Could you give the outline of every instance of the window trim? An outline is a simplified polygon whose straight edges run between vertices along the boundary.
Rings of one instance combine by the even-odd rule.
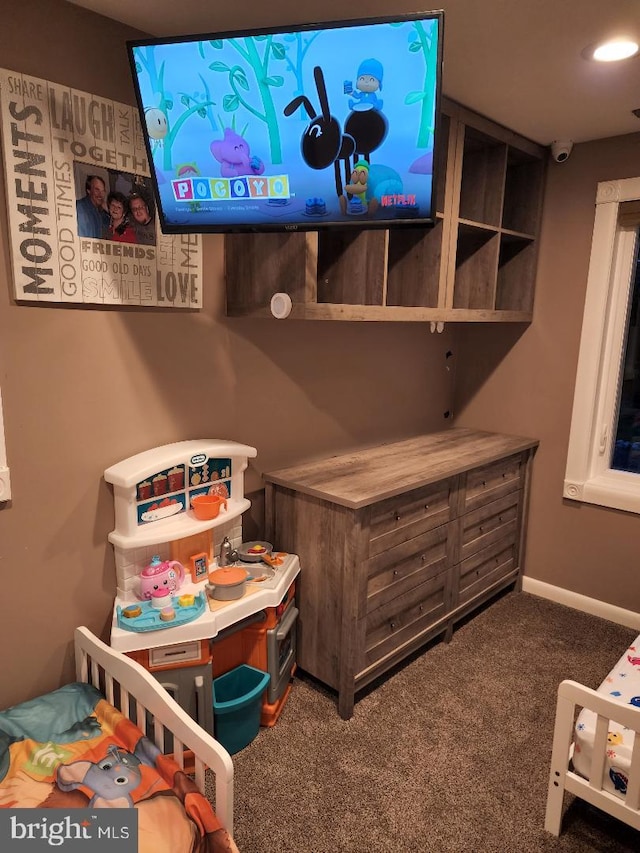
[[[624,353],[626,327],[632,281],[632,267],[638,224],[625,224],[620,222],[620,204],[640,200],[640,177],[621,180],[599,183],[597,188],[595,217],[572,414],[563,496],[568,499],[640,513],[640,476],[636,473],[613,470],[609,466],[614,435],[613,422],[616,415],[618,383]]]

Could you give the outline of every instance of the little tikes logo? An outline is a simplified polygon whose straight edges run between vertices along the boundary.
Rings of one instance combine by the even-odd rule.
[[[0,850],[18,851],[22,853],[37,853],[53,848],[61,849],[67,853],[90,850],[102,853],[137,853],[138,829],[136,808],[93,809],[18,809],[7,811],[0,810]]]

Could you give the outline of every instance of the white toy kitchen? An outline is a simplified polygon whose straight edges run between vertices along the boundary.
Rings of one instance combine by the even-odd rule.
[[[217,674],[232,666],[229,650],[230,641],[236,650],[236,660],[246,646],[242,636],[248,631],[264,640],[249,662],[271,672],[270,686],[263,699],[262,725],[273,725],[288,697],[295,668],[295,580],[300,570],[298,555],[278,552],[267,542],[242,542],[242,515],[251,505],[244,492],[244,475],[249,459],[257,456],[256,448],[235,442],[211,439],[178,442],[147,450],[108,468],[103,475],[114,491],[115,529],[108,536],[114,548],[117,584],[111,628],[111,647],[134,657],[169,689],[180,704],[209,731],[213,731],[212,701],[212,671]],[[216,640],[224,640],[219,647],[225,653],[217,657]],[[262,623],[266,629],[256,635]]]

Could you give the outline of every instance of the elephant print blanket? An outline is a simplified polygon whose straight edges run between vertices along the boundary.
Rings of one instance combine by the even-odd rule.
[[[219,822],[209,801],[201,794],[193,781],[170,756],[165,755],[129,720],[105,700],[95,688],[79,683],[65,686],[51,693],[0,712],[0,808],[52,808],[59,809],[136,808],[138,820],[138,853],[238,853],[234,841]]]

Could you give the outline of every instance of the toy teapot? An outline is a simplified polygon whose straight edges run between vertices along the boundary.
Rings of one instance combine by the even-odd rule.
[[[162,561],[156,554],[151,560],[150,564],[144,568],[140,575],[140,598],[150,600],[155,590],[165,587],[172,593],[179,589],[185,579],[185,569],[179,561],[169,560]]]

